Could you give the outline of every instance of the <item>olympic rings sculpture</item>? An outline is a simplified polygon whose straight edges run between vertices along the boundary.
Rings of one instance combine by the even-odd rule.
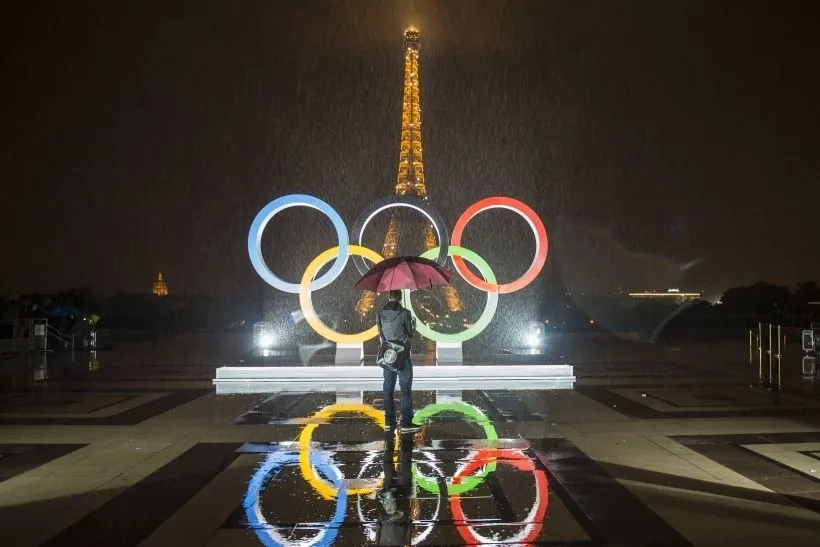
[[[364,526],[365,533],[373,539],[375,530],[366,519],[361,503],[362,497],[371,494],[382,485],[383,476],[366,480],[379,485],[375,488],[352,488],[334,462],[332,454],[326,451],[314,450],[312,436],[321,421],[343,413],[354,413],[364,416],[382,429],[384,422],[383,412],[370,405],[339,403],[321,409],[313,415],[298,437],[298,451],[286,450],[270,452],[250,480],[243,503],[246,517],[258,538],[266,546],[298,545],[302,547],[332,545],[345,518],[347,501],[350,495],[357,495],[357,513]],[[412,461],[411,473],[416,485],[439,498],[433,517],[416,523],[419,532],[412,540],[412,544],[418,544],[428,537],[437,521],[443,498],[448,498],[453,521],[462,539],[468,543],[497,543],[500,539],[482,536],[476,529],[476,524],[491,524],[485,519],[472,520],[466,517],[462,504],[462,496],[477,488],[500,464],[521,471],[528,471],[533,474],[535,485],[535,501],[520,524],[523,528],[512,537],[503,539],[505,543],[527,544],[536,541],[542,530],[548,505],[548,486],[546,473],[519,449],[490,448],[470,451],[449,480],[437,466],[435,458],[422,451],[427,460]],[[268,523],[263,514],[260,501],[260,494],[285,466],[297,466],[302,476],[322,498],[336,501],[332,518],[324,525],[313,524],[305,527],[319,530],[308,539],[296,540],[281,535],[278,527]],[[461,414],[482,429],[488,441],[498,441],[498,436],[492,423],[479,408],[461,401],[431,404],[419,410],[414,416],[414,423],[420,424],[439,414],[448,412]],[[368,468],[374,466],[380,453],[372,452],[365,457],[357,477],[360,481]],[[419,469],[418,463],[430,468],[438,477],[425,476]],[[438,484],[447,484],[447,489],[439,488]]]
[[[323,323],[316,314],[311,301],[312,292],[326,287],[339,277],[351,256],[359,273],[363,275],[368,269],[365,259],[377,264],[384,258],[375,251],[362,246],[364,230],[376,215],[391,208],[409,208],[422,214],[430,221],[436,233],[439,246],[420,255],[434,260],[443,266],[451,256],[455,271],[470,285],[488,294],[487,303],[479,321],[461,333],[447,334],[436,332],[421,321],[412,309],[408,290],[405,296],[405,303],[416,318],[418,333],[436,342],[463,342],[476,336],[488,326],[497,309],[498,295],[512,293],[522,289],[536,279],[546,263],[549,245],[546,228],[534,210],[522,202],[510,197],[489,197],[472,204],[461,214],[456,222],[451,240],[442,216],[426,201],[415,197],[393,196],[379,200],[365,208],[353,225],[353,243],[345,224],[338,212],[321,199],[306,194],[291,194],[276,198],[261,209],[251,224],[247,245],[251,263],[258,275],[271,286],[284,292],[298,295],[304,318],[320,336],[337,343],[361,343],[377,336],[376,325],[359,333],[346,334],[335,331]],[[305,207],[318,210],[329,218],[337,234],[338,244],[320,254],[310,262],[299,283],[286,282],[272,271],[262,256],[262,235],[269,221],[280,212],[291,207]],[[508,283],[498,283],[492,270],[483,258],[460,244],[469,221],[481,213],[496,208],[513,211],[525,219],[535,238],[535,252],[530,267],[518,278]],[[483,279],[474,274],[466,265],[465,260],[477,268]],[[332,260],[332,265],[325,273],[316,278],[318,272]]]

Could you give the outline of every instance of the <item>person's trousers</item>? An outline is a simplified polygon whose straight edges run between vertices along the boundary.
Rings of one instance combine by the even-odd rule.
[[[412,362],[408,358],[401,369],[397,372],[393,372],[383,368],[383,401],[385,414],[386,424],[396,424],[396,413],[393,395],[397,378],[398,378],[401,394],[401,426],[406,427],[411,427],[413,415],[411,390],[412,386],[413,372]]]

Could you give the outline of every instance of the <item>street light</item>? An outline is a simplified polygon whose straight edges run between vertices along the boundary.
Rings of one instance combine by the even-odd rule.
[[[532,348],[536,348],[544,345],[546,333],[544,324],[540,322],[531,322],[526,332],[524,339],[526,345]]]
[[[270,349],[276,342],[276,338],[274,332],[273,322],[263,321],[255,323],[253,328],[255,347],[262,349]]]

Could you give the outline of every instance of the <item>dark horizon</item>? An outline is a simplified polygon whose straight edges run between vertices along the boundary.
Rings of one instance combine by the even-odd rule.
[[[591,267],[576,257],[604,252],[566,226],[581,226],[621,252],[655,256],[635,268],[643,272],[702,259],[679,279],[684,288],[727,288],[761,281],[790,286],[820,277],[820,257],[809,251],[817,222],[820,126],[820,76],[813,68],[820,53],[820,37],[814,28],[820,7],[812,2],[746,3],[740,8],[727,2],[608,3],[416,1],[403,5],[367,2],[221,3],[143,3],[119,5],[91,2],[16,5],[4,19],[3,40],[5,84],[0,96],[4,140],[0,165],[5,188],[1,220],[6,268],[0,269],[0,294],[47,293],[85,285],[101,295],[148,291],[157,270],[165,273],[173,294],[254,294],[267,288],[251,269],[245,248],[248,226],[260,207],[280,194],[313,193],[335,207],[350,227],[363,206],[393,191],[398,150],[401,94],[401,31],[412,23],[421,29],[421,92],[427,189],[451,229],[458,214],[476,199],[495,194],[512,195],[530,204],[546,221],[553,245],[541,284],[552,272],[580,284]],[[266,246],[279,274],[295,281],[314,254],[335,244],[331,228],[321,215],[301,210],[274,220],[266,233]],[[488,215],[477,222],[470,244],[504,274],[525,269],[533,244],[519,238],[518,217]],[[514,235],[494,234],[490,220],[510,221]],[[304,233],[302,223],[318,222],[315,235]],[[525,241],[505,256],[511,241]]]

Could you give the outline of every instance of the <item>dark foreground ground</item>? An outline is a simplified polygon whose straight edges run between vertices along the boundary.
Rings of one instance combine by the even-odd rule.
[[[556,337],[543,359],[575,364],[578,380],[573,390],[539,391],[525,384],[490,389],[419,391],[413,396],[422,431],[401,443],[381,430],[380,392],[291,392],[285,389],[263,395],[216,396],[210,381],[216,367],[245,357],[241,341],[198,336],[120,345],[108,352],[8,358],[0,362],[0,525],[3,545],[118,545],[175,546],[431,544],[498,543],[557,545],[693,546],[817,546],[820,518],[820,379],[802,374],[799,347],[789,346],[783,369],[783,389],[774,392],[758,385],[757,369],[748,365],[748,346],[742,342],[692,342],[664,347],[631,343],[604,335]],[[389,488],[395,504],[378,494]]]

